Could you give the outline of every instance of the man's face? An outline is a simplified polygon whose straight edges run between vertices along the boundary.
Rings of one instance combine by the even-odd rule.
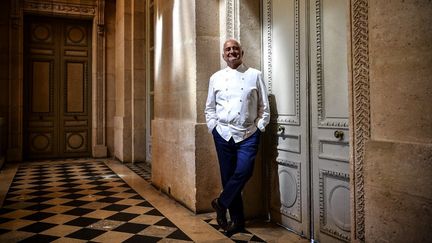
[[[242,63],[243,52],[240,46],[237,42],[233,40],[229,40],[224,44],[223,51],[223,58],[227,63],[230,67],[236,67]]]

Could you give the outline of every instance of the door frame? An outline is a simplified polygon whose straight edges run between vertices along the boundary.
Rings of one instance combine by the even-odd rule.
[[[349,143],[350,149],[350,177],[351,231],[351,241],[359,240],[364,242],[365,236],[365,215],[364,208],[365,204],[364,191],[364,183],[363,166],[365,158],[365,144],[370,138],[370,128],[371,130],[370,114],[369,55],[368,44],[369,40],[368,33],[368,0],[350,0],[350,11],[349,15],[350,24],[349,28],[350,32],[350,36],[348,46],[348,56],[349,76],[348,91],[349,95],[348,99],[349,107],[349,129],[350,139]],[[267,38],[271,38],[271,31],[263,20],[262,29],[263,39]],[[273,0],[262,0],[262,6],[269,6]],[[263,48],[272,48],[263,43]],[[272,11],[266,7],[265,11]],[[269,84],[271,91],[271,81]],[[265,183],[270,183],[266,179]],[[232,3],[232,0],[226,0]],[[266,174],[268,180],[268,171]]]
[[[44,16],[51,16],[65,17],[73,19],[84,19],[92,21],[92,32],[91,89],[92,98],[91,101],[92,112],[91,132],[91,153],[93,157],[107,157],[106,134],[106,108],[105,103],[106,97],[105,66],[105,45],[106,41],[104,24],[105,0],[97,0],[92,4],[81,4],[58,2],[37,2],[29,0],[10,0],[11,11],[9,33],[9,91],[10,95],[9,104],[9,125],[7,161],[22,161],[23,159],[24,122],[23,118],[24,96],[23,84],[24,59],[23,55],[24,45],[24,16],[28,14]]]

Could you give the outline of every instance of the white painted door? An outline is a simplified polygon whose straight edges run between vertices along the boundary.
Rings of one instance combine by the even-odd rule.
[[[269,194],[268,206],[272,220],[308,238],[321,242],[349,241],[350,231],[349,186],[348,77],[349,0],[312,0],[308,1],[292,0],[263,0],[263,56],[264,76],[267,82],[270,94],[272,117],[264,150],[265,161],[268,166]]]
[[[310,40],[311,126],[311,146],[312,188],[314,239],[320,242],[328,242],[349,241],[350,235],[350,213],[349,170],[348,91],[349,74],[348,70],[349,60],[349,51],[348,47],[349,35],[349,1],[343,0],[310,0]]]
[[[269,208],[272,220],[306,237],[310,238],[310,204],[309,193],[310,189],[309,168],[308,107],[307,86],[307,74],[308,70],[307,57],[306,26],[306,2],[298,0],[276,0],[272,1],[264,1],[263,8],[263,26],[264,76],[268,83],[271,106],[271,122],[267,133],[269,141],[264,144],[265,161],[268,167],[269,189]]]

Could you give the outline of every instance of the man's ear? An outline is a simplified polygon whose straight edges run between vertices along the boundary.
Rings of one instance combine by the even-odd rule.
[[[244,50],[242,50],[242,56],[244,56]]]

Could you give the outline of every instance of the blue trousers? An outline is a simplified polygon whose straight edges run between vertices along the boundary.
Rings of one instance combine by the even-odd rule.
[[[241,193],[247,181],[249,180],[253,173],[254,164],[258,149],[260,137],[260,133],[259,129],[251,136],[241,142],[235,143],[232,137],[228,142],[220,136],[215,128],[212,132],[215,144],[219,162],[221,178],[223,190],[219,197],[219,202],[221,205],[229,210],[231,220],[237,222],[244,221],[243,202]]]

